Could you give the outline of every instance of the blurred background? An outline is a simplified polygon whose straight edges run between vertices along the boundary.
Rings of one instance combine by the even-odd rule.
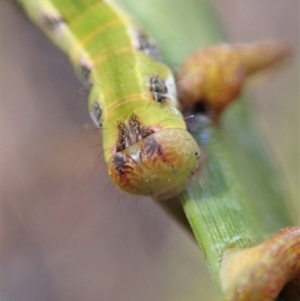
[[[89,117],[86,106],[87,92],[77,80],[67,59],[30,23],[22,12],[12,1],[0,0],[0,102],[0,147],[1,249],[0,257],[1,271],[1,300],[23,301],[130,300],[152,301],[157,300],[218,300],[201,253],[196,245],[177,224],[167,217],[164,212],[149,199],[126,195],[112,185],[106,173],[106,167],[101,154],[101,135],[96,131]],[[256,82],[249,86],[258,123],[267,140],[278,163],[287,193],[299,224],[300,145],[299,54],[299,0],[290,0],[288,4],[278,0],[250,1],[226,0],[214,0],[214,5],[230,41],[244,42],[267,38],[278,38],[286,40],[293,46],[294,56],[287,64],[261,82]]]

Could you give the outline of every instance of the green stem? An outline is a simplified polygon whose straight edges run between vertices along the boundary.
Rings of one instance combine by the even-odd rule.
[[[281,203],[281,210],[277,210],[279,204],[266,202],[264,206],[267,211],[269,216],[263,219],[259,215],[255,215],[247,208],[252,207],[256,208],[263,200],[257,202],[250,198],[243,186],[240,178],[233,168],[230,154],[224,136],[224,131],[218,128],[212,128],[210,131],[210,136],[206,143],[199,141],[207,156],[207,158],[200,175],[198,179],[194,179],[188,188],[180,197],[185,212],[197,241],[203,251],[206,258],[214,280],[220,289],[219,271],[223,252],[229,248],[241,248],[250,247],[286,225],[291,223],[288,216],[284,203]],[[272,195],[278,199],[278,195],[273,191],[266,190],[264,195]],[[270,219],[272,223],[267,222]]]
[[[209,144],[202,146],[208,157],[199,176],[199,182],[195,179],[184,193],[180,197],[187,217],[190,223],[196,238],[206,258],[214,280],[218,287],[220,287],[219,278],[219,270],[223,252],[228,248],[233,247],[248,247],[262,238],[254,234],[251,230],[250,222],[244,210],[242,199],[245,197],[240,184],[236,176],[233,172],[219,130],[213,128]]]

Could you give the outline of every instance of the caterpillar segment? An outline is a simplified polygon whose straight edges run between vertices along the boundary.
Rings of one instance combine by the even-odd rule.
[[[67,54],[81,80],[91,89],[88,101],[88,108],[95,125],[107,129],[102,132],[104,157],[108,165],[108,172],[113,182],[121,189],[132,194],[150,196],[161,199],[171,197],[181,192],[186,186],[190,178],[200,167],[200,160],[201,152],[196,142],[188,132],[182,115],[178,108],[175,82],[171,70],[165,65],[159,61],[159,52],[153,40],[135,26],[124,12],[112,0],[50,0],[18,0],[29,16],[63,52]]]

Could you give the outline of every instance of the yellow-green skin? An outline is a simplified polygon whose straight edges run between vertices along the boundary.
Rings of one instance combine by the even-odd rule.
[[[177,107],[175,82],[172,73],[168,67],[157,60],[153,51],[153,42],[142,33],[113,1],[87,0],[18,0],[32,20],[36,23],[57,46],[68,55],[76,71],[91,88],[88,104],[89,111],[94,121],[102,130],[104,154],[105,159],[108,164],[108,171],[112,179],[121,189],[133,194],[148,195],[158,198],[167,198],[177,194],[183,190],[189,179],[199,167],[199,159],[200,151],[198,145],[186,129],[186,125],[180,112]],[[151,89],[151,80],[156,76],[167,86],[167,92],[154,93]],[[142,46],[146,40],[146,46]]]

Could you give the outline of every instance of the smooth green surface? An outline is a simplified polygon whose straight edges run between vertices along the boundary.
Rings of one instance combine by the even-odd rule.
[[[263,136],[261,135],[251,119],[251,112],[247,110],[245,103],[241,101],[231,108],[224,120],[222,133],[226,144],[226,150],[229,156],[239,180],[245,191],[247,198],[242,200],[246,212],[250,220],[253,231],[259,235],[265,238],[277,231],[284,226],[294,224],[288,207],[288,197],[283,189],[282,176],[279,170],[275,165],[273,153]]]
[[[203,169],[199,178],[199,182],[195,179],[187,190],[181,196],[183,206],[188,219],[193,229],[196,238],[206,258],[215,282],[219,285],[218,274],[223,252],[228,248],[237,247],[249,247],[263,238],[257,233],[253,232],[247,212],[243,206],[245,197],[239,180],[233,171],[218,130],[213,129],[211,135],[209,143],[202,146],[209,157],[204,164]]]

